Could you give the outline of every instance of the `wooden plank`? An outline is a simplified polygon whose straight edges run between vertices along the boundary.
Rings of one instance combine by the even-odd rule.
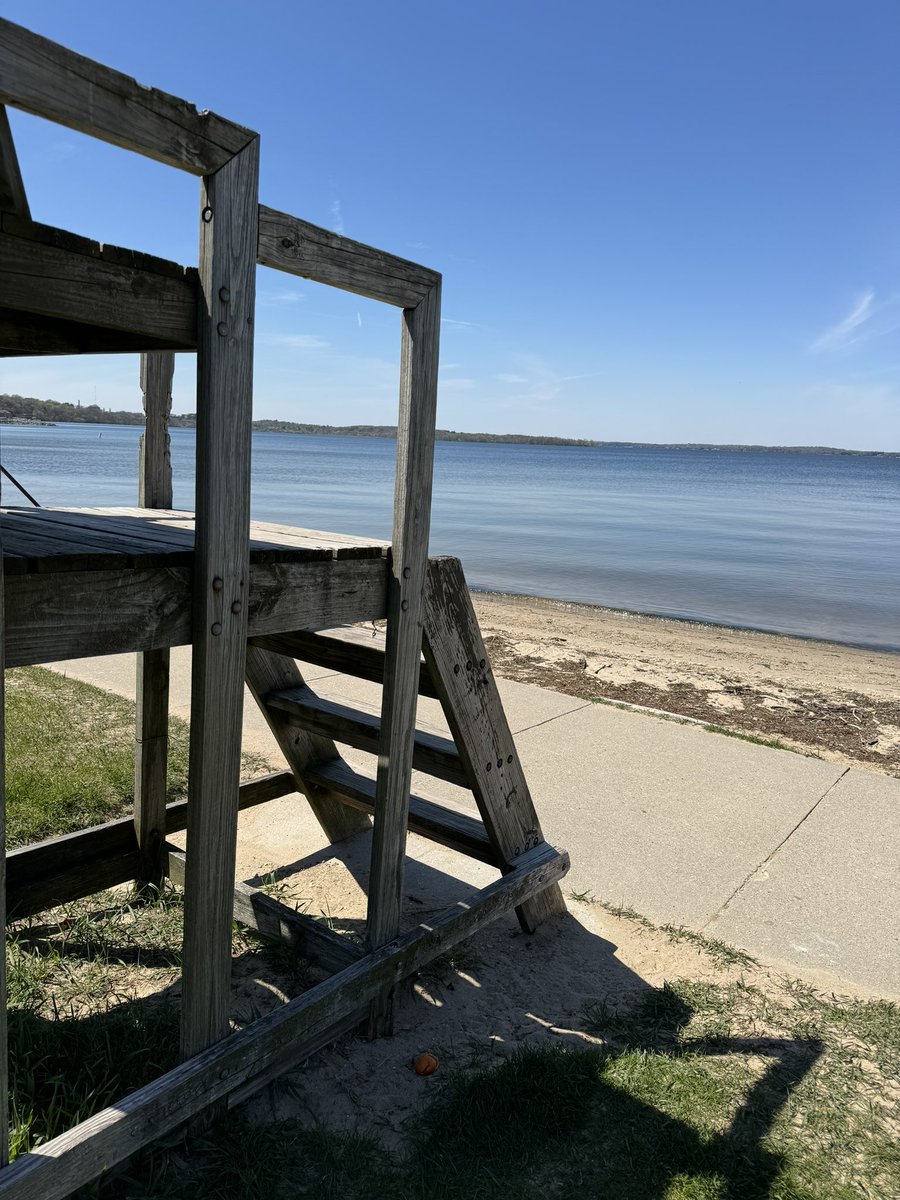
[[[293,773],[297,786],[306,796],[314,814],[330,842],[337,842],[370,828],[368,818],[347,808],[340,797],[333,795],[327,786],[313,786],[306,781],[306,771],[310,766],[336,759],[338,755],[334,743],[327,738],[298,728],[284,710],[271,706],[267,701],[272,694],[304,687],[304,681],[296,665],[291,659],[248,645],[246,664],[246,681]]]
[[[20,666],[89,656],[140,651],[187,644],[191,641],[191,581],[189,569],[161,567],[142,569],[124,567],[114,570],[72,572],[59,576],[51,574],[8,574],[6,580],[7,618],[7,666]],[[329,627],[340,621],[382,620],[386,611],[386,571],[383,560],[328,561],[294,564],[261,564],[250,569],[248,628],[251,634],[262,635],[302,627]]]
[[[500,865],[497,853],[486,833],[482,822],[460,806],[445,802],[436,802],[416,794],[410,794],[408,830],[456,851],[494,866]],[[346,802],[371,815],[375,810],[375,779],[350,767],[343,759],[338,758],[306,769],[306,782],[331,788],[342,796]]]
[[[540,824],[506,718],[459,560],[450,558],[430,559],[426,586],[424,654],[432,677],[437,685],[444,712],[470,781],[484,824],[502,862],[508,864],[543,839]],[[564,899],[558,888],[549,887],[520,910],[519,917],[525,931],[531,931],[546,918],[566,912]]]
[[[365,954],[362,946],[348,938],[335,933],[322,922],[288,907],[259,889],[239,881],[234,883],[233,919],[267,940],[282,943],[312,964],[331,974],[341,970],[362,958]],[[168,845],[168,876],[177,884],[184,883],[186,855],[176,847]]]
[[[249,580],[250,451],[259,146],[256,138],[214,174],[204,177],[201,193],[199,276],[196,526],[193,583],[191,723],[181,1045],[182,1057],[190,1058],[227,1034],[230,993],[232,886],[235,864]]]
[[[293,1000],[39,1148],[21,1156],[0,1175],[1,1200],[62,1200],[153,1140],[159,1138],[254,1078],[263,1081],[274,1067],[296,1061],[310,1045],[383,992],[493,921],[567,871],[569,857],[544,846],[530,852],[510,874],[454,905]]]
[[[292,724],[296,727],[375,754],[379,753],[381,721],[376,715],[315,694],[309,687],[302,686],[271,693],[266,701],[269,707],[283,710],[290,716]],[[415,769],[464,787],[469,787],[469,779],[454,743],[449,739],[423,731],[415,731],[412,762]]]
[[[256,136],[252,132],[209,112],[198,112],[193,105],[159,90],[140,85],[137,81],[8,21],[0,19],[0,99],[8,104],[199,176],[217,171]]]
[[[384,650],[385,640],[383,632],[372,627],[347,627],[316,632],[304,630],[272,635],[256,639],[256,644],[265,649],[352,676],[381,684],[384,677]],[[436,698],[437,692],[428,672],[420,666],[419,681],[419,695]]]
[[[125,818],[92,827],[11,851],[8,856],[8,920],[18,920],[62,903],[66,903],[133,879],[140,864],[133,820]],[[241,784],[238,807],[242,810],[296,791],[296,784],[290,772],[278,772]],[[165,807],[165,834],[183,831],[187,822],[187,801],[177,801]]]
[[[0,290],[5,308],[127,332],[173,348],[194,349],[197,343],[197,288],[195,272],[188,270],[180,277],[150,271],[144,267],[113,262],[12,234],[4,229],[0,234]]]
[[[414,309],[404,308],[402,326],[400,396],[390,578],[388,589],[388,612],[371,872],[368,896],[367,933],[370,946],[379,947],[399,932],[408,812],[421,655],[424,579],[428,556],[437,389],[440,321],[440,283],[435,285]],[[374,1036],[388,1034],[392,1025],[389,999],[372,1012],[370,1031]]]
[[[437,272],[264,206],[260,205],[258,263],[406,309],[414,309],[439,285],[441,277]]]
[[[79,354],[136,353],[177,348],[143,334],[103,328],[75,321],[69,321],[33,313],[24,313],[0,306],[0,358]]]
[[[0,211],[13,212],[29,220],[30,211],[13,139],[5,106],[0,105]]]
[[[138,654],[136,668],[136,701],[134,823],[141,860],[141,871],[136,882],[140,890],[163,887],[166,873],[166,861],[163,849],[167,792],[170,650],[165,648]],[[138,505],[144,508],[171,508],[173,499],[172,473],[168,419],[171,409],[174,354],[164,353],[141,355],[140,382],[145,419],[145,429],[139,445]]]

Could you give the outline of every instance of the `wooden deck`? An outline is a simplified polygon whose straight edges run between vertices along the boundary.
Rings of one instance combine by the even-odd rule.
[[[149,650],[191,642],[191,612],[194,535],[194,514],[172,510],[128,508],[3,508],[0,513],[6,605],[6,664],[14,666],[110,653]],[[387,542],[255,521],[250,528],[249,635],[263,635],[385,617],[387,609]]]

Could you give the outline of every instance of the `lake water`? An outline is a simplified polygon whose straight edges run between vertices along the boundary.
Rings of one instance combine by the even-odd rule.
[[[431,553],[460,556],[472,587],[559,598],[616,608],[825,639],[900,651],[900,459],[781,453],[437,443]],[[252,514],[258,519],[386,538],[390,533],[395,446],[390,440],[256,433],[253,439]],[[0,426],[0,459],[44,505],[133,505],[136,501],[138,427],[61,425],[53,428]],[[176,507],[193,509],[194,431],[172,430]],[[5,479],[1,493],[4,504],[25,503]]]

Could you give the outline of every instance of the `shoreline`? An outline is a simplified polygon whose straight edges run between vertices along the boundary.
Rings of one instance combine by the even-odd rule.
[[[624,704],[676,719],[696,721],[717,730],[802,753],[900,776],[900,652],[610,608],[550,598],[472,589],[473,601],[496,674],[590,701]]]

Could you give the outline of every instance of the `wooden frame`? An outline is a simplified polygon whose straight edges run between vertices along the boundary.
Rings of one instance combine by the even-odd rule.
[[[244,1096],[366,1016],[373,1035],[390,1032],[392,988],[430,959],[513,907],[527,929],[560,908],[558,881],[569,860],[544,842],[526,789],[509,814],[510,797],[484,775],[512,742],[493,690],[452,726],[467,749],[415,732],[423,637],[430,687],[448,710],[473,698],[456,680],[460,655],[480,653],[474,618],[461,606],[462,626],[454,632],[453,568],[429,567],[428,548],[440,322],[440,274],[258,204],[259,138],[252,133],[0,19],[0,259],[5,307],[0,310],[0,354],[143,349],[142,381],[147,415],[139,498],[144,509],[171,505],[165,425],[173,349],[197,349],[198,360],[196,524],[189,562],[149,528],[135,535],[136,561],[110,562],[109,532],[82,530],[78,552],[61,558],[69,515],[63,512],[48,568],[11,560],[0,627],[8,666],[126,649],[140,654],[135,815],[10,854],[10,894],[16,916],[130,877],[149,887],[167,875],[185,879],[182,1066],[0,1171],[0,1198],[60,1199],[186,1120]],[[255,273],[258,263],[391,304],[402,309],[400,395],[392,541],[385,559],[379,547],[323,547],[295,562],[286,554],[249,560],[249,466]],[[5,114],[4,102],[201,176],[199,271],[94,243],[32,222]],[[366,947],[360,950],[234,878],[238,810],[301,787],[331,841],[374,823]],[[279,642],[291,630],[383,617],[388,621],[384,650],[375,669],[384,684],[380,723],[316,707]],[[336,974],[238,1034],[228,1034],[232,920],[236,916],[268,936],[283,938]],[[420,927],[399,934],[407,828],[500,868],[503,878]],[[187,804],[164,804],[169,646],[193,645],[189,795]],[[245,674],[285,752],[292,770],[239,785],[240,735]],[[473,788],[483,818],[409,794],[413,763]],[[378,751],[374,780],[347,769],[330,738],[335,727]],[[4,1106],[7,1084],[5,1005],[0,1018],[0,1168],[6,1160]],[[187,854],[166,843],[166,834],[187,827]],[[6,854],[0,850],[0,918],[5,898]],[[248,645],[247,637],[276,639],[276,646]]]

